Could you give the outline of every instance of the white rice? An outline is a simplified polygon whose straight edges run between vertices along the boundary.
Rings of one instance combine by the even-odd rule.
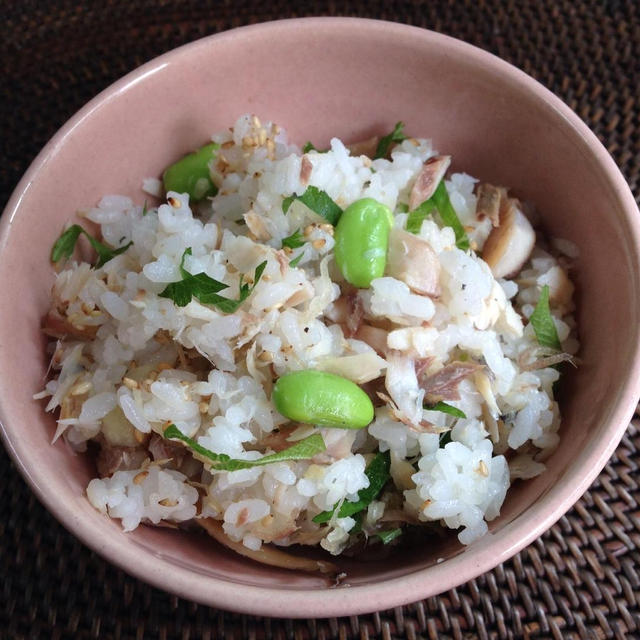
[[[58,274],[53,293],[54,305],[73,326],[90,329],[86,340],[69,337],[55,345],[54,376],[46,385],[47,410],[61,409],[58,431],[74,449],[84,450],[89,439],[114,448],[116,440],[141,451],[171,423],[206,449],[238,459],[254,460],[271,451],[270,440],[288,422],[269,402],[274,378],[299,368],[332,371],[361,383],[382,378],[389,400],[377,408],[374,421],[363,432],[321,429],[328,450],[312,460],[286,462],[230,472],[214,471],[190,458],[179,464],[149,450],[146,462],[90,482],[86,494],[93,505],[131,530],[141,523],[184,522],[207,516],[222,521],[225,535],[255,551],[266,541],[283,546],[300,541],[299,533],[314,534],[323,548],[336,555],[349,544],[356,519],[335,517],[323,526],[312,521],[319,513],[357,498],[370,483],[364,469],[376,450],[391,452],[393,484],[366,509],[365,532],[379,530],[386,509],[402,509],[408,520],[435,521],[458,532],[460,543],[469,544],[487,532],[487,523],[498,516],[511,480],[536,476],[559,441],[560,416],[552,388],[559,375],[556,369],[522,370],[523,357],[539,348],[528,320],[544,286],[549,285],[553,317],[565,352],[577,352],[571,285],[566,272],[566,256],[575,257],[575,247],[567,241],[555,240],[562,261],[538,245],[516,279],[497,279],[475,252],[457,249],[453,230],[426,218],[417,236],[426,242],[440,261],[440,297],[423,296],[387,273],[358,294],[365,321],[387,330],[385,358],[362,340],[349,337],[343,324],[332,321],[345,284],[333,260],[333,231],[298,201],[284,215],[282,199],[311,185],[323,190],[342,208],[363,197],[375,198],[395,212],[395,228],[403,229],[407,218],[402,207],[425,160],[437,154],[428,140],[406,140],[394,148],[389,159],[354,158],[340,140],[332,139],[329,152],[305,155],[313,167],[307,184],[301,181],[301,153],[277,126],[243,115],[231,130],[213,136],[225,161],[211,168],[220,193],[192,209],[187,194],[168,193],[170,201],[147,209],[123,196],[105,196],[85,217],[100,225],[103,241],[116,247],[132,241],[131,247],[98,269],[71,262]],[[179,264],[187,247],[186,271],[205,274],[229,286],[221,295],[235,297],[242,274],[250,275],[265,260],[265,272],[250,296],[233,315],[194,300],[183,308],[158,295],[168,284],[181,279]],[[463,420],[426,408],[415,365],[427,359],[427,374],[434,374],[451,362],[470,359],[483,365],[482,373],[462,381],[460,400],[450,402],[466,414]],[[456,172],[445,181],[451,202],[479,253],[491,230],[490,220],[476,220],[475,179]],[[298,230],[304,233],[304,247],[283,253],[281,240]],[[144,190],[155,197],[163,192],[158,179],[145,179]],[[440,447],[438,431],[450,431],[450,443]],[[296,269],[286,265],[296,255],[302,256]],[[432,432],[421,432],[420,425],[429,424]]]

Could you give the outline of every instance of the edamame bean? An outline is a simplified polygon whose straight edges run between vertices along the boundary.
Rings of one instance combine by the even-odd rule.
[[[272,402],[279,413],[292,420],[304,423],[342,428],[357,429],[365,427],[373,420],[374,414],[373,404],[367,394],[353,382],[340,376],[315,370],[303,370],[286,374],[278,379],[272,391]]]
[[[185,156],[177,162],[166,169],[163,175],[163,180],[165,191],[174,191],[180,193],[188,193],[191,201],[198,202],[206,197],[216,195],[218,190],[211,180],[209,165],[211,161],[215,156],[215,151],[219,148],[218,144],[212,142]]]
[[[393,222],[393,216],[389,208],[373,199],[365,198],[352,203],[342,214],[335,230],[335,245],[334,252],[337,265],[347,281],[359,288],[368,288],[373,279],[381,277],[384,273],[389,235]]]

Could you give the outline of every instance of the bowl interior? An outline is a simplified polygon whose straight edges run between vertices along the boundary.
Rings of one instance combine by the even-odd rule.
[[[320,19],[282,22],[242,29],[201,41],[154,61],[117,84],[77,115],[39,157],[4,214],[0,250],[0,407],[7,445],[41,499],[79,538],[118,564],[161,587],[203,602],[255,613],[312,616],[370,611],[437,593],[496,565],[544,530],[575,501],[604,464],[621,435],[636,398],[638,358],[638,230],[632,197],[607,155],[575,117],[530,79],[485,53],[445,37],[409,27],[369,21]],[[540,478],[513,486],[490,536],[463,552],[454,537],[367,562],[346,562],[351,589],[327,590],[324,579],[253,565],[200,536],[197,541],[171,531],[141,527],[130,535],[92,510],[83,494],[93,470],[89,461],[71,454],[62,443],[50,446],[55,422],[31,396],[44,386],[47,363],[39,322],[47,308],[53,274],[48,258],[52,244],[75,211],[94,204],[104,193],[124,193],[142,204],[141,179],[159,175],[164,167],[248,111],[285,126],[294,142],[325,145],[333,135],[351,141],[386,132],[400,119],[409,133],[432,138],[438,150],[454,155],[454,169],[511,188],[521,198],[535,203],[548,233],[574,241],[581,251],[573,276],[577,282],[582,366],[568,374],[562,398],[562,443]],[[297,590],[296,603],[280,595],[239,601],[234,585]],[[394,589],[384,588],[384,580],[393,580]]]

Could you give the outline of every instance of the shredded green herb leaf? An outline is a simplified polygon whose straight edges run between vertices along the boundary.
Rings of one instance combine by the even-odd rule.
[[[456,239],[456,246],[460,249],[466,251],[471,246],[463,226],[458,217],[450,201],[444,179],[441,180],[431,198],[424,201],[410,213],[407,219],[406,228],[410,232],[415,234],[419,233],[424,219],[435,210],[437,210],[444,225],[453,228]]]
[[[439,184],[434,193],[432,199],[445,225],[453,228],[456,239],[456,246],[463,251],[469,249],[470,245],[469,241],[463,226],[458,217],[450,201],[444,179]]]
[[[241,276],[238,299],[229,299],[217,294],[229,286],[214,279],[203,273],[193,275],[184,269],[185,256],[192,254],[191,248],[187,248],[183,254],[180,265],[182,280],[169,284],[158,296],[170,299],[178,306],[182,307],[187,305],[193,297],[197,298],[201,303],[213,305],[225,313],[233,313],[251,293],[259,281],[266,267],[267,261],[262,262],[255,270],[252,286],[244,282]]]
[[[450,430],[439,435],[439,448],[441,448],[445,447],[448,443],[452,441],[451,435],[451,431]]]
[[[291,268],[295,268],[298,264],[304,255],[304,251],[303,250],[300,254],[291,260],[290,259],[289,265]]]
[[[142,215],[143,217],[147,215],[148,211],[148,207],[147,200],[145,199],[143,204]]]
[[[362,531],[362,522],[364,518],[364,511],[362,511],[357,513],[352,516],[355,522],[354,526],[349,530],[349,535],[354,536]]]
[[[398,143],[403,141],[408,138],[403,131],[405,124],[400,121],[396,123],[392,132],[380,139],[375,152],[374,159],[383,158],[387,156],[393,143]]]
[[[401,212],[402,213],[408,213],[409,209],[409,207],[407,203],[398,203],[396,206],[397,211]]]
[[[415,209],[409,213],[406,223],[406,230],[414,234],[418,234],[420,232],[423,222],[429,214],[430,214],[437,209],[432,199],[428,199],[423,202]]]
[[[283,199],[282,206],[282,210],[285,215],[288,211],[291,205],[296,199],[297,198],[296,193],[292,195],[287,197]]]
[[[377,496],[383,488],[389,478],[390,460],[389,452],[380,453],[380,451],[371,461],[367,467],[365,473],[369,480],[369,486],[363,489],[358,492],[358,500],[354,502],[344,501],[338,513],[338,517],[342,518],[356,514],[366,509],[369,505]],[[333,517],[336,507],[331,510],[322,512],[313,518],[314,522],[320,524],[327,522]]]
[[[314,151],[318,153],[325,153],[330,149],[318,149],[311,141],[307,141],[303,147],[302,146],[302,150],[303,154],[312,151]]]
[[[334,202],[326,192],[314,186],[309,186],[301,196],[294,194],[284,199],[282,205],[282,211],[286,214],[294,200],[298,200],[313,211],[335,226],[342,215],[342,208]]]
[[[298,248],[304,245],[305,241],[298,228],[294,233],[287,237],[282,240],[282,247],[288,247],[292,249]]]
[[[107,262],[128,249],[134,242],[130,242],[126,245],[115,249],[111,248],[97,240],[79,225],[75,224],[64,231],[56,241],[53,246],[51,253],[51,261],[55,263],[62,259],[69,259],[73,253],[75,246],[80,235],[84,234],[87,238],[89,242],[98,255],[94,268],[100,268]]]
[[[461,410],[449,404],[442,401],[440,401],[432,406],[426,406],[425,408],[432,411],[437,411],[448,414],[455,417],[460,418],[467,418],[466,414]]]
[[[291,460],[306,460],[326,450],[325,442],[320,434],[316,433],[294,444],[290,447],[274,454],[267,455],[255,460],[248,460],[234,459],[225,454],[217,454],[202,446],[192,439],[185,435],[172,423],[164,432],[164,438],[178,439],[186,444],[195,452],[211,461],[213,470],[228,471],[233,471],[271,464],[273,463]]]
[[[382,542],[384,545],[388,544],[395,539],[402,535],[402,528],[396,528],[390,530],[378,532],[376,535]]]
[[[560,351],[562,348],[554,321],[549,308],[549,285],[543,285],[541,292],[540,297],[533,313],[530,318],[530,323],[533,327],[537,340],[540,345]]]

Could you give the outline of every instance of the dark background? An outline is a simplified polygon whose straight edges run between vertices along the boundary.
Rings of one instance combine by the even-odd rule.
[[[611,638],[640,637],[640,580],[638,547],[640,540],[639,476],[640,423],[632,423],[615,456],[580,502],[547,533],[507,563],[457,589],[402,608],[351,618],[299,621],[242,616],[200,606],[160,592],[114,568],[76,541],[39,505],[4,452],[0,450],[0,565],[3,574],[0,604],[0,638],[291,638],[388,639],[395,638]],[[14,187],[42,146],[76,110],[116,79],[159,54],[200,37],[250,23],[297,16],[342,15],[385,19],[421,26],[451,35],[486,49],[531,74],[571,106],[597,134],[621,168],[638,200],[640,169],[640,3],[636,1],[473,0],[304,2],[125,0],[47,2],[0,0],[0,74],[0,207],[4,207]]]

